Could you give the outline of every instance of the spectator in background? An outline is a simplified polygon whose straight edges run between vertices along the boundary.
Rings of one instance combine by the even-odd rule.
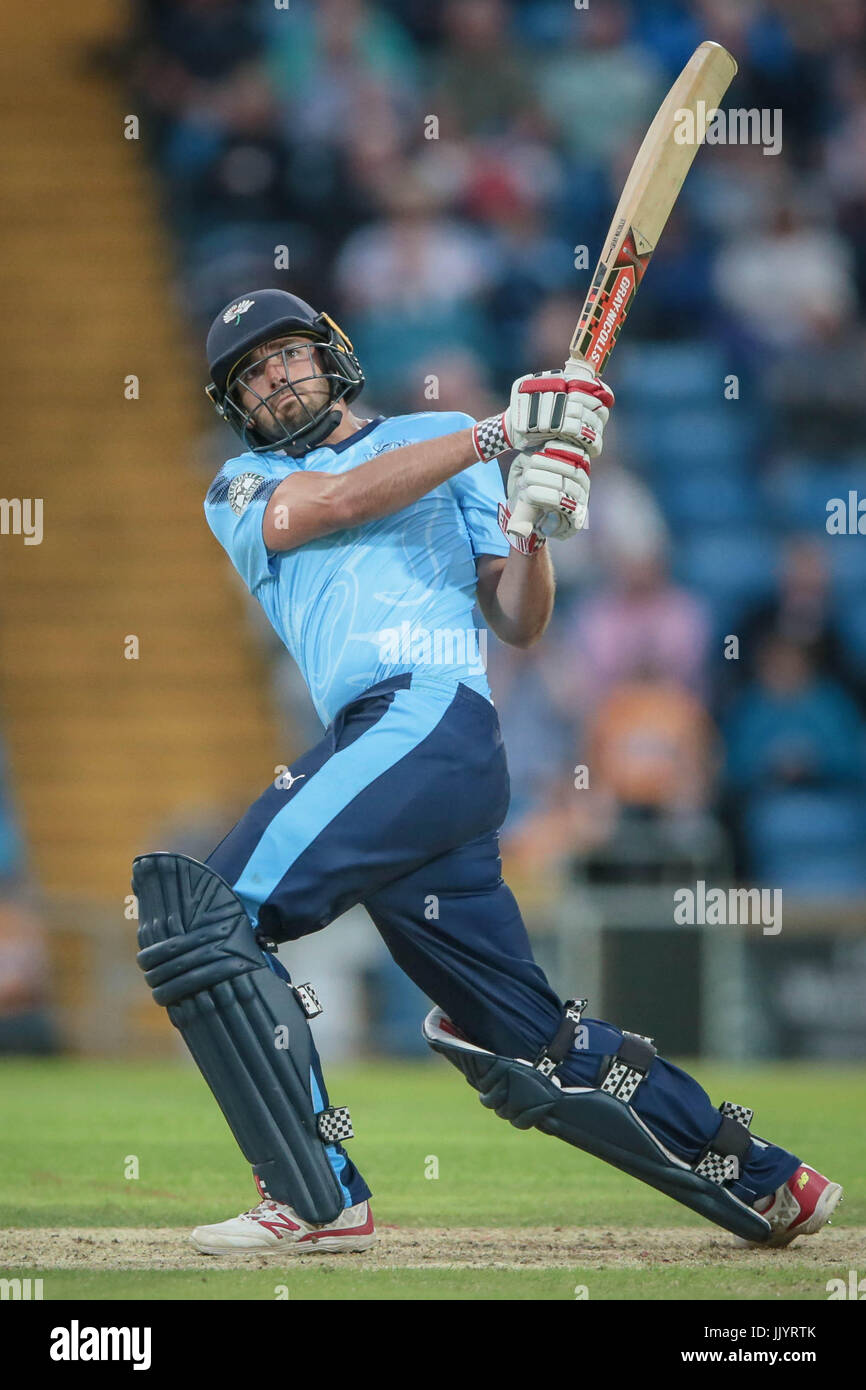
[[[569,243],[551,233],[539,205],[538,190],[505,163],[491,160],[485,167],[478,167],[466,193],[465,208],[486,231],[487,252],[491,259],[490,282],[484,305],[487,316],[498,328],[492,340],[495,352],[494,369],[502,382],[520,368],[526,354],[526,325],[542,300],[572,284],[574,277],[573,253]],[[562,341],[552,364],[559,365],[564,359],[569,339]],[[574,317],[574,297],[572,293],[572,313]]]
[[[272,9],[267,23],[269,71],[276,90],[285,99],[291,120],[287,133],[293,140],[340,141],[366,122],[373,94],[378,92],[404,127],[417,113],[417,95],[422,74],[414,44],[397,18],[384,7],[361,0],[318,0],[315,6],[293,8],[289,12]]]
[[[499,134],[531,119],[533,101],[527,65],[513,44],[511,33],[511,7],[499,0],[448,0],[444,9],[443,46],[434,68],[429,104],[431,113],[438,114],[447,134],[457,138]]]
[[[489,364],[470,351],[458,348],[424,359],[420,366],[423,371],[413,368],[406,383],[407,396],[402,408],[408,412],[435,410],[467,412],[477,420],[487,418],[501,409],[500,396],[491,388]]]
[[[431,192],[405,172],[394,179],[388,191],[385,217],[356,231],[345,243],[335,266],[336,284],[371,379],[381,388],[393,392],[405,379],[406,367],[431,354],[458,348],[484,353],[486,345],[483,321],[476,301],[488,282],[490,266],[480,234],[464,223],[442,215]]]
[[[614,685],[587,720],[579,738],[566,745],[563,723],[544,708],[543,683],[536,672],[528,671],[527,693],[535,702],[532,709],[534,734],[520,747],[516,778],[511,754],[513,814],[504,827],[503,850],[510,871],[537,898],[533,877],[555,892],[557,877],[577,854],[595,875],[596,856],[618,865],[615,877],[624,880],[636,864],[635,840],[644,841],[650,824],[654,831],[649,857],[706,852],[707,819],[716,772],[716,733],[703,702],[654,662],[636,670],[631,678]]]
[[[824,546],[812,536],[793,537],[786,546],[778,595],[755,608],[745,619],[740,628],[740,660],[728,663],[730,675],[740,683],[757,679],[759,665],[769,643],[776,637],[800,650],[817,676],[829,679],[863,703],[866,693],[852,670],[833,609],[831,581]]]
[[[745,689],[726,720],[727,763],[724,814],[732,836],[739,876],[750,875],[804,892],[862,892],[866,883],[863,803],[864,763],[864,725],[856,706],[841,686],[816,672],[807,647],[771,634],[759,651],[755,680]]]
[[[163,3],[159,0],[138,0],[136,18],[138,33],[127,58],[144,111],[143,124],[148,141],[164,167],[199,166],[211,153],[216,123],[210,108],[222,85],[238,68],[255,61],[262,48],[251,7],[226,0],[179,0],[175,3]]]
[[[0,1054],[41,1054],[57,1052],[60,1043],[48,1005],[50,970],[47,946],[43,926],[27,899],[24,876],[25,871],[24,850],[13,807],[7,776],[4,750],[0,744]]]
[[[746,339],[759,350],[776,352],[803,347],[818,347],[828,326],[847,318],[857,305],[850,248],[831,228],[816,225],[811,210],[802,209],[803,196],[789,191],[780,201],[768,224],[733,240],[720,254],[715,271],[715,288],[722,305]]]
[[[837,206],[838,226],[848,237],[856,258],[858,283],[861,301],[866,300],[866,240],[861,232],[866,222],[866,74],[861,66],[852,63],[843,66],[839,86],[839,96],[842,100],[839,124],[826,138],[825,152],[828,189]]]
[[[349,313],[419,313],[471,299],[486,283],[488,263],[481,238],[467,226],[442,215],[433,193],[404,170],[395,176],[386,192],[383,219],[358,230],[345,244],[337,262],[336,277],[341,296]]]
[[[779,422],[775,437],[776,448],[812,455],[819,463],[855,452],[862,454],[866,437],[866,395],[862,386],[866,378],[866,328],[854,317],[853,305],[845,305],[837,316],[827,312],[816,328],[815,339],[766,364],[764,396]]]
[[[573,28],[570,46],[553,57],[542,54],[531,65],[538,100],[565,151],[580,164],[597,165],[609,170],[612,187],[620,188],[644,132],[664,93],[665,77],[652,54],[629,38],[629,8],[619,0],[605,0],[605,4],[591,4]]]
[[[271,222],[289,215],[291,208],[286,196],[288,156],[280,131],[280,113],[276,98],[258,65],[238,67],[210,98],[209,115],[215,127],[212,153],[199,172],[198,181],[189,182],[194,171],[183,161],[177,170],[184,197],[188,200],[187,213],[193,229],[210,228],[217,222]]]
[[[138,21],[162,61],[172,58],[187,76],[198,80],[213,82],[226,77],[239,64],[255,56],[261,46],[252,6],[235,0],[137,0]]]
[[[659,659],[636,671],[634,677],[612,687],[587,727],[586,755],[593,788],[609,795],[619,807],[650,812],[695,812],[706,806],[712,786],[713,748],[712,728],[706,709],[697,697],[677,683]]]
[[[49,1054],[59,1050],[59,1038],[48,1006],[50,966],[44,930],[38,917],[18,890],[0,881],[0,1054]]]
[[[766,637],[757,655],[755,679],[744,690],[727,719],[727,778],[733,794],[783,787],[804,786],[840,787],[862,782],[864,770],[863,725],[855,703],[835,680],[817,673],[808,647],[779,634]]]
[[[643,671],[664,671],[669,679],[685,691],[702,697],[707,683],[706,665],[709,622],[700,599],[672,583],[668,575],[665,553],[657,537],[649,536],[635,542],[633,548],[619,547],[609,557],[608,573],[611,584],[576,605],[556,638],[556,690],[560,707],[588,712],[597,710],[614,688],[630,681]]]

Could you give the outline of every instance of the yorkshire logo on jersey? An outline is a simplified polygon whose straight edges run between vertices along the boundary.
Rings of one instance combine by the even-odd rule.
[[[264,481],[264,476],[248,472],[235,477],[230,484],[228,490],[228,501],[232,510],[236,515],[240,516],[253,498],[258,488]]]
[[[232,305],[223,313],[223,323],[229,324],[233,318],[236,324],[240,322],[240,316],[248,311],[255,303],[254,299],[244,299]]]

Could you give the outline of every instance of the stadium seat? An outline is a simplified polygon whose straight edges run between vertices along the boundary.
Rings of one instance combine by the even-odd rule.
[[[767,505],[784,528],[826,534],[827,502],[835,496],[846,500],[850,489],[863,491],[866,470],[862,464],[844,464],[809,456],[792,456],[781,461],[762,478],[761,484]],[[846,537],[833,537],[834,543],[843,543]],[[861,543],[859,550],[862,554],[864,549]],[[832,552],[827,555],[833,561]]]
[[[704,526],[680,537],[674,559],[674,574],[681,582],[698,590],[709,604],[719,625],[734,623],[747,606],[771,596],[774,591],[778,557],[778,542],[771,532],[754,528],[712,528]]]
[[[631,406],[656,409],[661,405],[700,405],[716,400],[725,374],[724,358],[719,348],[702,340],[671,343],[643,342],[638,349],[623,347],[616,368],[616,389]]]
[[[746,813],[745,826],[752,857],[752,871],[764,885],[810,893],[854,893],[866,890],[866,820],[862,792],[833,790],[791,790],[765,794],[753,800]]]
[[[750,526],[753,522],[759,503],[755,482],[748,472],[712,471],[701,470],[678,478],[668,475],[657,481],[656,494],[668,522],[675,531],[681,527],[704,526],[709,522],[719,526]]]
[[[864,681],[866,678],[866,607],[862,602],[863,585],[859,592],[853,591],[847,594],[841,602],[837,603],[837,617],[840,631],[851,665]]]
[[[826,553],[833,581],[834,590],[840,609],[850,610],[853,605],[862,608],[864,591],[866,591],[866,536],[859,535],[836,535],[827,537]]]
[[[617,417],[617,428],[622,431],[629,452],[628,461],[642,464],[645,476],[680,478],[694,473],[755,472],[757,468],[758,427],[752,417],[735,403],[724,403],[710,407],[674,405],[661,411],[656,407],[633,408],[630,403]]]

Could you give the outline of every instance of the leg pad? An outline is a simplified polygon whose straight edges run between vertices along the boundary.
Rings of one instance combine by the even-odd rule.
[[[662,1192],[728,1230],[751,1241],[765,1242],[771,1234],[769,1223],[727,1189],[670,1153],[655,1137],[627,1102],[599,1088],[565,1088],[554,1078],[543,1074],[532,1062],[492,1054],[468,1042],[437,1008],[425,1020],[423,1033],[430,1046],[448,1058],[480,1094],[481,1102],[520,1129],[538,1128],[600,1158]],[[643,1065],[649,1053],[635,1048],[626,1060]],[[734,1119],[721,1121],[742,1128]]]
[[[335,1219],[344,1207],[343,1194],[324,1145],[350,1136],[348,1111],[314,1111],[311,1088],[313,1045],[305,1010],[296,991],[268,967],[245,909],[230,886],[210,868],[187,856],[159,852],[135,859],[132,886],[139,899],[139,964],[158,1004],[166,1007],[216,1099],[265,1196],[292,1206],[305,1221],[322,1225]]]

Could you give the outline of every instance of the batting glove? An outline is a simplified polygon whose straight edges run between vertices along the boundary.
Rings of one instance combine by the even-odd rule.
[[[531,452],[553,438],[579,446],[592,458],[597,457],[602,449],[603,431],[615,398],[609,387],[580,364],[579,374],[568,370],[578,364],[570,364],[558,372],[543,372],[522,377],[513,383],[509,407],[501,414],[475,424],[473,436],[479,459],[488,460],[506,451]]]
[[[590,490],[590,460],[586,452],[561,439],[552,439],[536,452],[518,454],[509,471],[507,505],[499,508],[499,523],[513,547],[524,553],[533,553],[549,539],[566,539],[585,526]],[[516,512],[530,525],[522,528],[523,534],[515,534],[509,523]]]

